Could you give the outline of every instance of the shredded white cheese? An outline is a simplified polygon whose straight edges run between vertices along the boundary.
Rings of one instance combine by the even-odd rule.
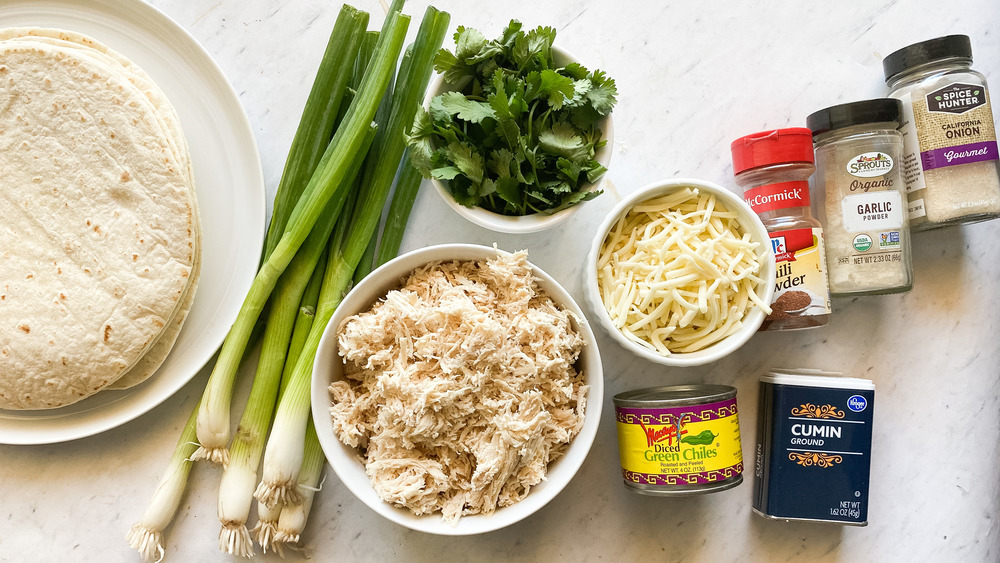
[[[737,214],[728,210],[711,193],[703,197],[696,188],[686,187],[635,205],[611,229],[602,246],[597,266],[599,292],[614,325],[630,340],[664,355],[699,351],[738,331],[746,314],[755,305],[770,313],[770,308],[757,297],[755,288],[764,281],[759,276],[764,263],[755,253],[758,246],[739,224]]]
[[[588,386],[575,365],[584,341],[572,327],[572,314],[556,305],[536,284],[524,252],[485,261],[432,263],[411,273],[401,289],[392,290],[368,311],[348,318],[339,326],[338,343],[346,379],[330,385],[334,429],[341,441],[360,450],[372,485],[383,500],[422,515],[441,511],[445,520],[455,524],[462,515],[489,513],[520,500],[545,477],[548,464],[562,455],[583,424]]]

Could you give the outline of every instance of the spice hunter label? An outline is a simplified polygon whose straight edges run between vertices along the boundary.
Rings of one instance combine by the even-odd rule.
[[[826,258],[822,229],[818,228],[805,228],[771,232],[770,238],[777,265],[775,292],[772,304],[772,312],[765,320],[774,320],[787,318],[792,315],[808,316],[829,314],[831,310],[826,269]]]
[[[616,416],[623,478],[627,481],[647,485],[691,485],[715,483],[742,474],[743,463],[736,398],[707,404],[665,408],[618,408]]]
[[[902,173],[909,197],[908,213],[911,219],[925,217],[924,195],[927,184],[924,173],[934,169],[1000,159],[991,105],[987,90],[982,86],[957,82],[945,85],[923,95],[918,92],[904,94],[899,98],[903,102],[904,116],[899,128],[904,137],[904,148],[902,160]]]
[[[971,84],[953,83],[926,94],[916,105],[914,113],[919,134],[920,157],[923,170],[998,159],[998,149],[992,113],[985,87]]]

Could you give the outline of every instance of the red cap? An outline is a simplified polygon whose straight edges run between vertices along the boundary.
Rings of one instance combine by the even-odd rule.
[[[738,174],[746,170],[762,166],[789,163],[814,162],[812,135],[811,129],[801,127],[794,127],[760,132],[742,137],[732,142],[731,146],[734,174]]]

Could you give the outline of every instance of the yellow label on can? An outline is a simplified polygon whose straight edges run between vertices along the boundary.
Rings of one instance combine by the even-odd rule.
[[[638,408],[622,407],[616,409],[617,427],[622,471],[627,480],[648,485],[712,484],[739,475],[744,467],[736,403],[736,398],[704,405],[663,408]]]

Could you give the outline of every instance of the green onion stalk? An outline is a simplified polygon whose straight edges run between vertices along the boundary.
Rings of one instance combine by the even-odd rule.
[[[338,15],[293,139],[276,194],[271,219],[266,236],[262,260],[266,260],[276,247],[286,227],[291,210],[300,197],[328,145],[341,109],[352,66],[348,63],[356,58],[359,46],[368,24],[369,14],[345,4]]]
[[[398,175],[397,182],[389,208],[374,264],[376,268],[394,258],[398,255],[407,222],[423,179],[419,171],[412,165],[410,151],[408,147],[404,152]],[[366,275],[371,268],[362,274],[361,264],[355,274],[355,280],[360,275]]]
[[[325,268],[326,257],[322,256],[321,263],[322,267],[315,268],[303,295],[300,303],[288,349],[284,372],[289,373],[291,368],[301,351],[313,321],[320,288]],[[251,532],[255,540],[263,549],[265,553],[272,547],[280,513],[280,507],[271,508],[258,501],[257,506],[258,520]],[[283,375],[282,384],[287,381]]]
[[[279,406],[295,377],[296,370],[300,369],[300,361],[306,357],[310,358],[314,357],[318,342],[316,334],[322,335],[322,328],[317,329],[317,323],[322,322],[324,327],[332,315],[334,309],[325,304],[340,300],[331,294],[337,285],[331,282],[332,262],[328,256],[317,302],[317,310],[302,348],[297,357],[293,369],[282,381],[282,386],[279,396]],[[339,218],[337,224],[329,242],[328,254],[343,245],[351,222],[351,213],[355,204],[357,192],[352,192],[346,205],[346,210]],[[262,495],[260,485],[254,494],[259,500],[270,507],[278,507],[301,502],[302,498],[297,487],[284,487],[272,493],[280,496],[276,499]],[[272,432],[278,431],[275,427]]]
[[[302,503],[272,508],[268,507],[262,503],[258,503],[258,508],[262,510],[261,523],[267,517],[270,527],[265,533],[257,536],[258,543],[264,547],[265,553],[269,547],[284,557],[283,545],[297,545],[306,526],[314,497],[322,485],[325,457],[310,416],[310,422],[307,424],[302,467],[299,473],[299,486],[303,496]],[[401,175],[390,206],[389,219],[385,225],[398,225],[388,229],[394,233],[397,230],[402,231],[422,178],[417,170],[411,167],[414,175],[405,181]],[[375,253],[375,245],[369,244],[354,276],[354,285],[371,272]],[[402,166],[404,171],[409,164],[407,151],[404,155]],[[377,240],[373,235],[371,242]],[[402,217],[402,222],[397,221]],[[392,220],[395,215],[396,221]]]
[[[197,457],[228,464],[227,444],[230,433],[230,405],[234,380],[240,359],[245,351],[250,334],[278,280],[314,226],[329,200],[340,190],[347,189],[346,177],[352,163],[359,159],[373,117],[391,77],[405,37],[410,17],[395,12],[390,18],[388,33],[382,33],[365,77],[359,90],[304,191],[291,213],[284,233],[273,251],[258,271],[235,322],[224,342],[201,403],[197,423],[198,450]]]
[[[357,284],[374,269],[397,256],[400,248],[404,231],[423,178],[418,170],[411,164],[410,150],[406,147],[403,157],[390,204],[384,223],[381,236],[372,236],[354,273],[352,286]]]
[[[257,370],[242,418],[230,447],[229,463],[224,470],[220,485],[218,505],[218,514],[222,527],[220,531],[220,549],[227,554],[247,557],[253,554],[253,544],[246,526],[258,477],[257,471],[277,398],[281,377],[300,303],[336,223],[336,219],[345,203],[342,190],[328,202],[323,214],[280,279],[273,295],[274,299],[269,311]],[[352,183],[361,168],[359,161],[347,175]],[[367,151],[374,137],[375,129],[372,125],[363,150]]]
[[[230,463],[226,466],[220,487],[218,512],[222,527],[220,531],[220,549],[227,554],[247,557],[253,555],[253,543],[246,527],[257,479],[257,470],[279,391],[284,370],[293,363],[304,343],[304,339],[313,318],[326,261],[325,255],[329,238],[345,205],[353,196],[341,189],[331,199],[316,225],[279,281],[272,298],[258,368],[243,417],[230,447]],[[355,60],[346,98],[349,105],[362,80],[373,53],[378,33],[369,31],[364,36]],[[278,515],[275,511],[272,527],[266,518],[254,533],[273,537]],[[358,159],[348,174],[349,182],[355,183],[362,164]],[[375,126],[373,123],[362,152],[367,152],[374,138]],[[345,112],[338,116],[337,123],[342,122]],[[347,213],[353,206],[353,201],[347,208]]]
[[[449,14],[428,7],[415,40],[411,58],[404,57],[393,98],[392,112],[386,129],[378,131],[372,152],[379,160],[376,166],[366,166],[365,179],[344,243],[331,251],[315,320],[305,346],[292,372],[290,381],[280,400],[264,457],[262,480],[255,494],[259,501],[272,506],[276,504],[295,504],[303,500],[298,488],[298,477],[304,454],[303,448],[310,409],[310,383],[313,361],[322,333],[351,283],[356,269],[375,232],[404,149],[404,136],[413,119],[429,80],[434,56],[442,44],[450,19]]]
[[[172,520],[182,499],[193,462],[191,457],[197,447],[195,440],[195,424],[197,413],[197,407],[192,412],[187,421],[165,472],[161,478],[150,503],[144,512],[140,520],[131,526],[126,537],[131,547],[139,552],[145,561],[160,561],[164,556],[163,540],[163,532]]]
[[[320,488],[323,475],[323,470],[326,460],[313,425],[310,420],[306,428],[306,432],[303,463],[299,475],[299,487],[302,491],[303,498],[299,504],[291,505],[282,507],[276,527],[272,548],[283,556],[282,545],[294,545],[298,544],[307,523],[315,494]]]

